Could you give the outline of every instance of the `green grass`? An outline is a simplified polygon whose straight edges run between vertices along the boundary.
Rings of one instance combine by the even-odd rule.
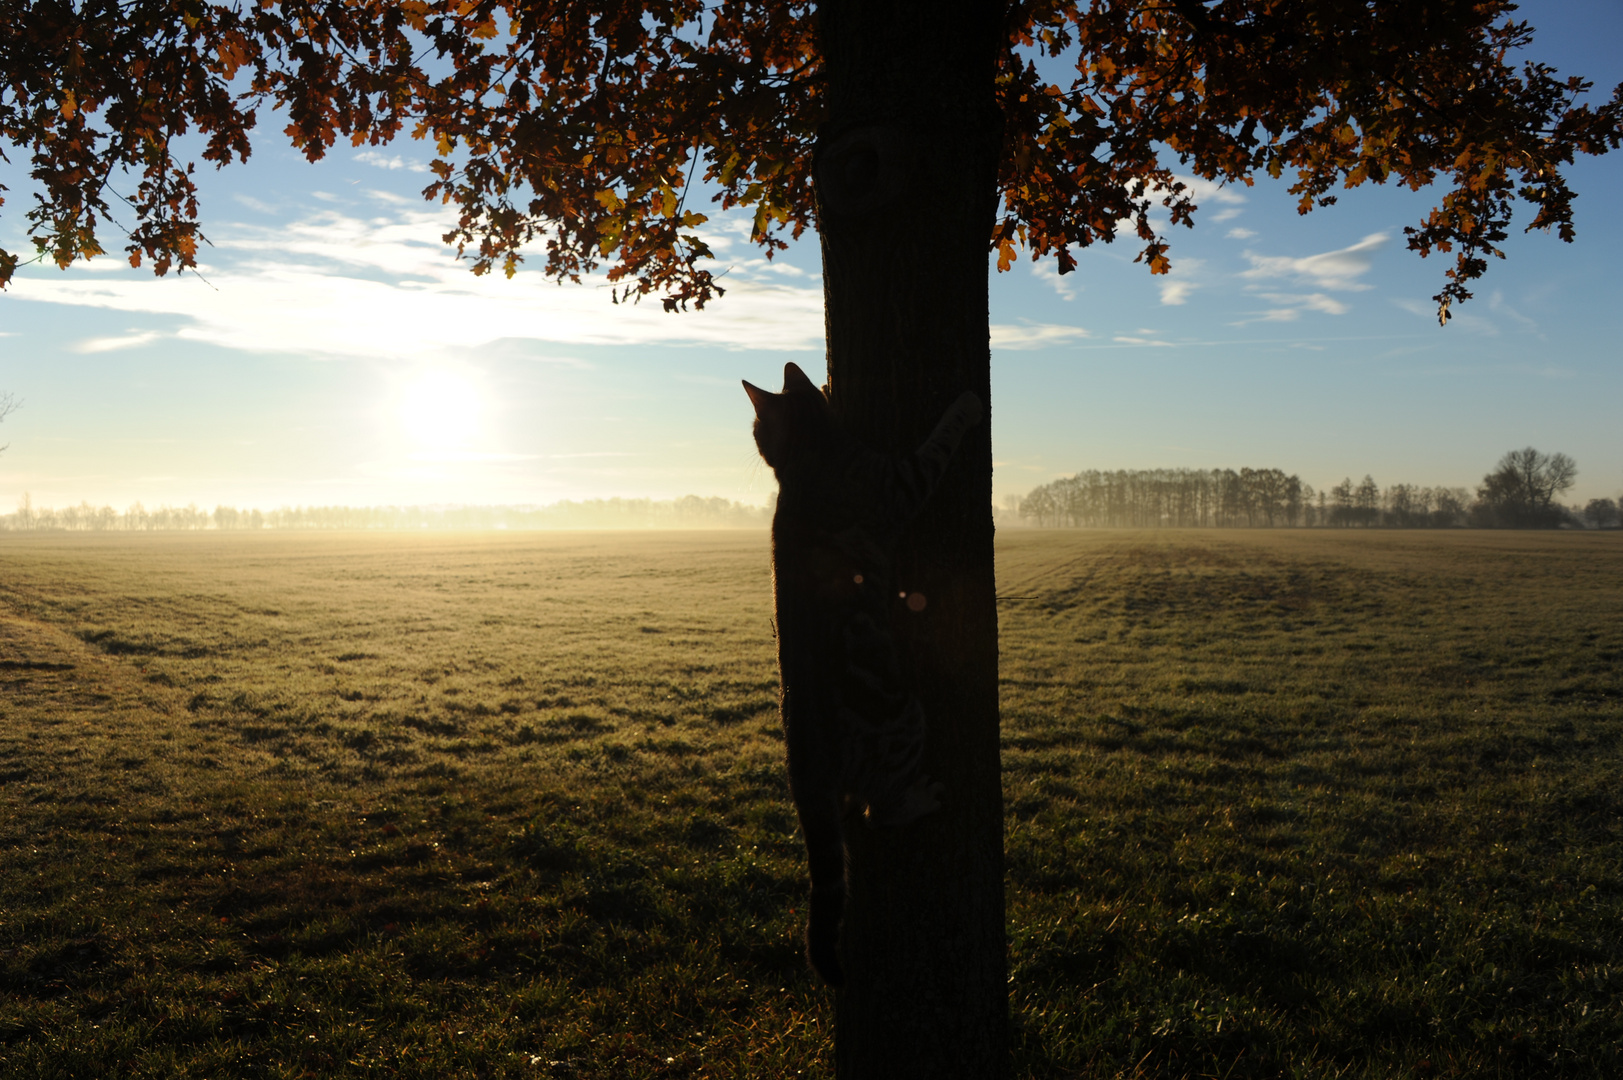
[[[1043,599],[1006,606],[1003,663],[1013,983],[1023,1060],[1035,1075],[1352,1076],[1607,1076],[1623,1072],[1623,950],[1617,935],[1623,889],[1618,740],[1623,714],[1623,544],[1595,535],[1249,533],[1016,535],[1003,545],[1002,590]]]
[[[0,1076],[831,1077],[832,998],[805,973],[798,946],[805,873],[776,730],[767,548],[762,534],[493,534],[0,536]],[[1276,532],[1013,533],[1000,540],[1000,593],[1038,598],[1001,604],[1012,1012],[1018,1077],[1605,1076],[1623,1073],[1623,746],[1623,545],[1606,535]]]

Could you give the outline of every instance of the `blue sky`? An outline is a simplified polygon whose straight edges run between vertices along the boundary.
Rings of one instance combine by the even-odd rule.
[[[536,276],[474,278],[439,241],[446,212],[420,200],[426,149],[408,140],[374,151],[342,150],[315,167],[285,148],[265,122],[252,162],[203,177],[204,274],[157,279],[111,255],[67,271],[28,266],[0,300],[0,385],[25,401],[0,429],[0,509],[30,493],[36,505],[225,504],[544,503],[563,498],[703,494],[763,503],[774,485],[749,440],[750,410],[738,379],[775,386],[785,359],[821,370],[821,288],[814,237],[769,263],[747,243],[745,221],[712,219],[714,243],[730,292],[703,312],[670,317],[653,304],[612,306],[602,286],[557,287]],[[1623,242],[1623,153],[1574,165],[1579,241],[1519,233],[1448,329],[1437,328],[1431,301],[1446,265],[1405,251],[1401,231],[1432,206],[1437,194],[1366,188],[1345,194],[1338,206],[1299,218],[1282,184],[1202,192],[1198,228],[1173,234],[1173,275],[1152,279],[1127,244],[1089,249],[1066,279],[1028,261],[992,278],[994,448],[998,499],[1084,468],[1281,466],[1319,488],[1369,472],[1378,481],[1473,486],[1505,450],[1531,445],[1578,460],[1577,500],[1623,493],[1623,321],[1617,255]],[[1540,32],[1532,54],[1607,90],[1623,79],[1623,4],[1616,0],[1546,0],[1521,7]],[[23,187],[11,165],[0,244],[23,251]]]

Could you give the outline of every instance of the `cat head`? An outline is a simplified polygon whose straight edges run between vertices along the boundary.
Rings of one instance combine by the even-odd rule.
[[[779,393],[769,392],[744,381],[743,385],[756,411],[753,433],[762,458],[776,471],[793,466],[796,459],[820,447],[835,426],[826,396],[795,363],[791,362],[785,365],[783,390]]]

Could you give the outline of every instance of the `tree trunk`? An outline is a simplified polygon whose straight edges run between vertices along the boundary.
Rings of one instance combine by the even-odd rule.
[[[848,830],[850,894],[841,941],[847,986],[836,995],[836,1062],[844,1080],[995,1079],[1007,1074],[1007,996],[991,480],[988,246],[995,213],[999,120],[993,93],[1002,9],[997,3],[830,0],[819,7],[830,116],[819,143],[817,173],[831,400],[846,427],[875,449],[896,453],[917,446],[957,395],[970,388],[988,404],[987,420],[965,438],[947,475],[906,538],[897,559],[898,588],[924,595],[923,611],[898,610],[894,632],[927,716],[926,772],[945,784],[940,810],[896,831]]]

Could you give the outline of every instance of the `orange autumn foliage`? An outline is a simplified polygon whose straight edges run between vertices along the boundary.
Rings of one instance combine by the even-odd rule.
[[[282,110],[286,136],[313,161],[343,137],[355,145],[386,142],[405,132],[435,148],[434,177],[423,195],[455,206],[458,224],[446,236],[481,274],[497,266],[510,275],[538,245],[546,275],[570,281],[603,267],[620,300],[657,294],[671,311],[720,295],[690,195],[700,174],[725,208],[753,208],[752,237],[769,254],[817,223],[811,167],[824,110],[816,5],[805,0],[584,0],[333,0],[327,3],[0,0],[0,148],[23,154],[38,194],[27,216],[37,254],[64,267],[104,251],[98,237],[108,222],[124,234],[131,264],[150,258],[157,273],[193,266],[200,237],[193,163],[175,151],[175,137],[195,131],[206,136],[201,160],[217,165],[248,158],[256,119],[267,106]],[[1579,103],[1589,84],[1536,63],[1512,63],[1533,34],[1505,0],[1095,0],[1084,2],[1009,3],[996,91],[1004,119],[998,218],[987,243],[1007,270],[1020,248],[1072,270],[1076,250],[1130,231],[1152,273],[1166,273],[1168,244],[1149,216],[1161,204],[1174,225],[1191,223],[1197,206],[1174,170],[1227,184],[1290,173],[1302,213],[1364,183],[1445,184],[1435,209],[1407,231],[1411,249],[1455,255],[1437,300],[1443,320],[1500,251],[1518,200],[1533,212],[1528,225],[1573,238],[1572,195],[1561,170],[1579,153],[1605,153],[1623,140],[1623,87],[1601,106]],[[15,272],[19,255],[0,250],[0,286]]]

